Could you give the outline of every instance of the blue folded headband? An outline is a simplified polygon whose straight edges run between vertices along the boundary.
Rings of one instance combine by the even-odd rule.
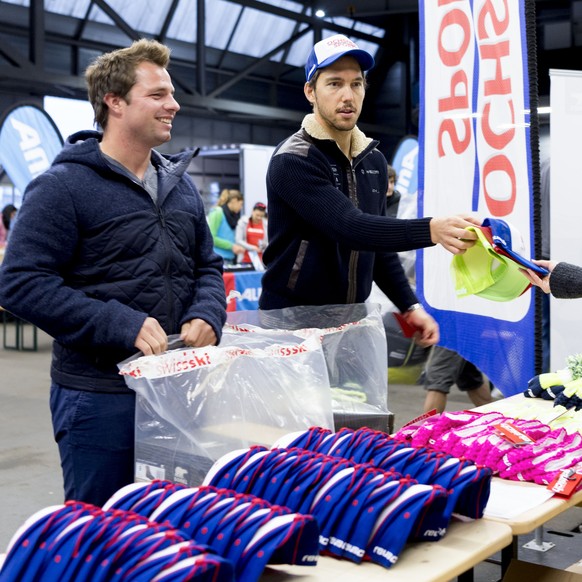
[[[204,478],[203,485],[207,485],[211,484],[217,487],[232,488],[231,485],[236,470],[250,458],[259,452],[269,450],[265,447],[257,446],[253,446],[247,449],[237,450],[228,453],[219,458],[211,467]]]
[[[286,563],[301,563],[312,566],[316,564],[318,547],[317,543],[318,535],[318,529],[317,524],[311,516],[299,516],[295,514],[287,514],[274,517],[257,529],[251,540],[247,543],[244,551],[236,564],[236,579],[252,582],[258,581],[271,557],[278,552],[279,559],[284,559]],[[308,540],[299,553],[293,551],[293,545],[301,538]],[[306,556],[309,560],[305,561]]]
[[[409,487],[391,503],[383,509],[373,526],[366,550],[366,557],[372,561],[388,568],[395,564],[403,548],[410,536],[418,516],[425,503],[433,494],[433,486],[418,484],[414,484]]]
[[[374,489],[370,491],[367,497],[361,501],[359,513],[353,517],[353,524],[346,518],[336,533],[336,537],[341,540],[346,540],[351,550],[346,556],[356,563],[360,563],[366,554],[358,555],[353,549],[366,550],[374,526],[382,510],[398,498],[413,482],[407,479],[399,479],[395,480],[389,480],[382,483],[380,479],[376,483]]]
[[[368,538],[373,522],[364,518],[369,516],[361,516],[365,509],[367,499],[375,489],[381,487],[387,479],[382,471],[363,465],[357,465],[351,479],[351,483],[344,495],[346,501],[335,509],[330,518],[333,523],[332,527],[333,533],[330,537],[330,541],[327,548],[328,552],[339,557],[347,558],[358,563],[363,559]],[[361,528],[360,535],[356,535],[356,528]],[[366,527],[368,528],[366,535],[364,532]]]
[[[208,547],[187,539],[184,534],[170,527],[149,521],[145,517],[132,512],[114,509],[105,510],[85,503],[69,502],[63,506],[52,507],[37,513],[24,524],[11,541],[2,570],[2,582],[27,582],[42,579],[72,581],[81,579],[96,582],[112,582],[117,579],[150,580],[158,574],[167,573],[166,580],[170,580],[171,569],[182,559],[196,557],[197,570],[201,575],[213,569],[214,573],[212,580],[232,580],[232,566],[214,554]],[[187,571],[185,564],[181,571]]]
[[[165,486],[166,482],[159,480],[155,480],[150,482],[141,482],[128,484],[117,491],[106,501],[102,508],[105,510],[113,509],[130,510],[136,501],[140,500],[150,492],[155,491]]]
[[[148,516],[158,507],[171,495],[177,491],[186,489],[185,485],[168,482],[161,482],[159,487],[156,489],[143,496],[128,509],[140,514]]]
[[[483,517],[484,511],[490,495],[492,472],[491,468],[483,467],[478,467],[468,464],[460,470],[450,482],[451,496],[453,497],[454,511],[462,515],[475,519]]]

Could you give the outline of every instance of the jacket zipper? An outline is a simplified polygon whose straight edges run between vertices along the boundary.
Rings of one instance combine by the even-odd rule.
[[[359,255],[359,251],[351,250],[348,269],[348,288],[347,292],[346,303],[351,304],[355,303],[357,295],[357,270]],[[348,190],[350,199],[356,208],[359,206],[356,184],[356,175],[354,166],[350,163],[350,167],[347,173]]]
[[[172,330],[176,328],[177,324],[174,320],[174,303],[172,299],[171,286],[169,275],[171,262],[171,250],[168,244],[167,237],[167,228],[164,215],[158,204],[155,205],[159,220],[162,234],[162,238],[165,251],[166,258],[164,266],[164,278],[166,291],[166,295],[168,303],[168,322],[169,330]]]
[[[159,220],[163,243],[166,253],[166,259],[164,269],[164,277],[167,301],[168,301],[168,328],[169,332],[177,328],[178,322],[174,322],[174,302],[172,299],[170,277],[169,277],[171,261],[171,248],[168,244],[167,229],[165,218],[157,201],[154,201],[150,195],[144,187],[142,183],[115,168],[110,166],[112,170],[118,173],[129,180],[134,184],[140,187],[155,207]]]

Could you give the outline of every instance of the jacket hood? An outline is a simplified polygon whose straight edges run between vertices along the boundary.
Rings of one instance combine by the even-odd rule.
[[[64,163],[76,163],[96,169],[109,167],[99,148],[103,133],[92,130],[83,130],[70,135],[67,139],[62,149],[53,161],[53,165]],[[191,161],[198,153],[200,149],[188,149],[177,154],[165,155],[152,149],[152,162],[158,170],[162,169],[178,178],[186,171]]]
[[[335,141],[327,132],[323,126],[318,121],[313,113],[305,116],[302,123],[302,128],[315,139]],[[350,155],[355,158],[360,154],[374,141],[372,138],[368,138],[356,125],[352,130],[351,145]]]

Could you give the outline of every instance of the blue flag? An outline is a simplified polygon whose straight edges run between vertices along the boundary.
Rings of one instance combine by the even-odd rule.
[[[20,105],[10,110],[5,116],[0,126],[0,162],[15,187],[22,193],[30,181],[50,167],[51,163],[62,148],[63,140],[55,124],[45,111],[34,105]]]

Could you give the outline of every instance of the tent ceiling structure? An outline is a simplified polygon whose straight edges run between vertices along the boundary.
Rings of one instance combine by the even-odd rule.
[[[377,65],[370,74],[370,88],[361,126],[372,128],[376,136],[396,137],[415,132],[418,73],[418,0],[4,0],[0,0],[0,93],[14,96],[43,95],[86,98],[83,70],[97,54],[128,44],[134,39],[144,36],[161,40],[173,48],[172,74],[183,110],[190,114],[294,128],[305,113],[303,62],[313,42],[328,34],[345,33],[375,55]],[[548,68],[578,68],[582,42],[582,0],[536,0],[539,83],[542,104],[549,91]],[[325,16],[318,16],[317,10],[325,11]]]

